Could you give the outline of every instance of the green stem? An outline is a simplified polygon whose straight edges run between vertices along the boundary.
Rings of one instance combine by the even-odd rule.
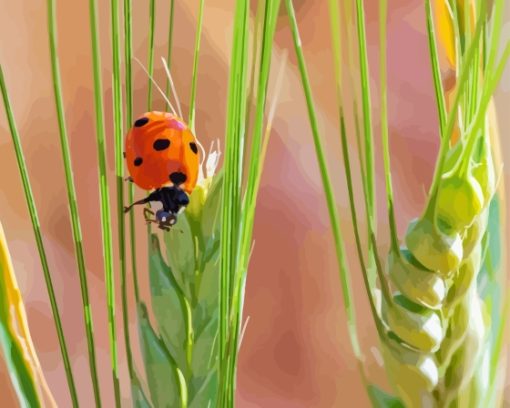
[[[107,306],[109,330],[109,338],[112,375],[116,407],[120,407],[120,392],[118,372],[118,365],[115,321],[115,303],[112,248],[112,236],[111,217],[107,178],[106,151],[104,120],[104,110],[102,94],[101,64],[100,55],[97,9],[96,0],[89,0],[90,24],[91,31],[93,74],[94,80],[94,97],[96,132],[98,155],[98,159],[100,194],[100,210],[105,274],[105,278],[107,297]]]
[[[79,407],[78,399],[68,351],[59,310],[56,298],[43,241],[38,214],[33,194],[19,135],[12,110],[5,82],[2,66],[0,64],[0,85],[6,114],[8,121],[22,183],[37,246],[42,267],[56,329],[60,348],[73,407]]]
[[[430,0],[426,0],[425,5],[427,22],[428,40],[431,63],[437,107],[438,112],[440,129],[442,138],[446,136],[442,133],[445,128],[447,111],[446,110],[445,96],[441,80],[441,74],[438,55],[436,39],[435,38],[435,31]]]
[[[364,133],[365,139],[365,148],[366,180],[362,181],[367,184],[368,203],[367,214],[371,227],[375,230],[376,221],[375,206],[375,164],[372,129],[371,125],[372,121],[371,116],[371,102],[369,81],[368,62],[365,21],[365,15],[364,11],[363,0],[356,0],[356,21],[358,37],[358,48],[360,65],[361,87]]]
[[[121,48],[120,36],[119,9],[118,0],[111,0],[111,26],[112,48],[112,59],[113,75],[112,79],[113,99],[114,127],[115,153],[116,184],[117,196],[117,226],[119,257],[123,322],[124,343],[130,379],[133,379],[135,375],[134,371],[129,330],[129,314],[126,281],[126,257],[125,234],[124,201],[124,176],[122,110],[121,60],[120,56]]]
[[[354,43],[353,38],[352,26],[349,24],[352,20],[352,11],[351,2],[349,1],[343,3],[344,10],[342,22],[346,25],[347,37],[348,68],[348,73],[349,81],[353,90],[353,95],[352,99],[353,103],[353,111],[355,131],[357,147],[358,158],[360,165],[361,180],[366,180],[365,169],[365,162],[363,157],[361,137],[361,131],[359,110],[359,106],[355,90],[359,87],[358,78],[353,75],[353,72],[357,72],[354,62],[354,53],[352,44]],[[366,195],[366,183],[362,183]],[[337,24],[340,26],[340,22]]]
[[[250,70],[249,88],[250,90],[247,101],[249,109],[249,112],[246,119],[245,133],[248,133],[251,125],[252,107],[256,93],[256,89],[257,85],[256,80],[256,67],[258,63],[259,42],[260,32],[260,27],[262,23],[262,19],[264,10],[264,2],[260,1],[257,4],[257,8],[255,16],[252,47],[252,54]],[[245,160],[245,157],[242,158]]]
[[[222,196],[222,212],[220,273],[219,296],[220,300],[219,319],[219,385],[218,400],[221,408],[234,406],[234,376],[229,342],[232,338],[231,333],[236,330],[235,323],[230,323],[229,318],[232,307],[232,301],[239,248],[239,244],[241,200],[241,184],[243,173],[243,150],[245,138],[246,102],[246,90],[248,41],[248,20],[249,10],[248,3],[244,0],[237,0],[234,20],[232,54],[229,81],[225,143],[224,176]]]
[[[147,111],[152,111],[152,82],[150,78],[153,76],[154,62],[154,52],[155,30],[155,0],[149,0],[149,33],[148,56],[148,64],[147,68],[149,75],[148,83],[147,106]]]
[[[195,115],[196,95],[196,91],[198,72],[199,53],[200,47],[202,28],[203,17],[204,7],[205,0],[200,0],[200,4],[197,27],[195,43],[192,79],[191,91],[189,111],[189,122],[188,124],[193,133],[195,133]]]
[[[132,77],[132,0],[124,0],[124,23],[125,55],[125,90],[126,112],[126,128],[131,127],[133,120],[133,100]],[[136,231],[134,211],[129,212],[130,247],[131,249],[131,265],[134,290],[136,303],[139,304],[139,290],[137,270],[136,243]],[[134,187],[133,183],[129,183],[128,188],[128,199],[129,203],[134,202]],[[125,284],[122,289],[122,296],[127,298],[127,287]]]
[[[396,254],[400,255],[398,235],[394,210],[394,203],[392,182],[390,156],[389,138],[388,131],[387,84],[387,34],[386,30],[387,22],[387,0],[380,0],[380,18],[379,23],[380,55],[380,94],[381,116],[381,133],[383,145],[383,152],[384,168],[386,183],[386,189],[388,213],[388,218],[390,230],[391,249]]]
[[[170,3],[169,24],[168,37],[167,62],[169,70],[171,69],[172,53],[173,38],[174,16],[174,6],[175,0],[171,0]],[[168,96],[170,93],[170,82],[168,77],[166,81],[166,85],[165,94]],[[165,110],[167,111],[171,108],[166,101],[165,104]]]
[[[74,183],[70,150],[66,126],[59,65],[57,48],[56,23],[56,9],[54,0],[48,0],[48,20],[50,51],[52,71],[54,94],[59,130],[59,134],[66,181],[67,194],[77,266],[79,274],[85,329],[87,341],[89,366],[93,388],[95,401],[97,407],[101,407],[100,390],[97,371],[93,321],[88,288],[87,274],[82,243],[83,239],[81,231],[81,225],[77,205],[76,191]]]

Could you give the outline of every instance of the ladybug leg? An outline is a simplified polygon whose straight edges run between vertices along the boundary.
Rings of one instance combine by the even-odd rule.
[[[149,202],[148,197],[143,199],[142,199],[135,202],[128,206],[125,206],[124,208],[124,212],[126,213],[130,211],[133,206],[143,204],[147,204],[145,203]]]
[[[149,214],[148,216],[145,212],[144,214],[144,218],[146,222],[147,225],[154,223],[159,225],[161,223],[158,220],[154,219],[151,218]]]
[[[133,178],[130,176],[127,177],[126,178],[125,176],[124,181],[133,182],[134,182]]]
[[[145,207],[143,212],[145,220],[149,223],[150,222],[154,222],[156,221],[152,219],[152,216],[154,216],[154,212],[149,209],[150,208]]]

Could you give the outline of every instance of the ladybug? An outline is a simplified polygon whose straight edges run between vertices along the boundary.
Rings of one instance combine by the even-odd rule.
[[[158,202],[162,204],[162,209],[156,212],[154,221],[146,214],[155,215],[151,210],[145,209],[144,214],[148,222],[158,223],[160,228],[167,230],[176,223],[177,215],[189,202],[189,197],[196,185],[199,173],[200,159],[197,140],[191,131],[182,119],[171,113],[154,111],[146,113],[135,121],[133,126],[128,132],[125,142],[125,157],[129,175],[128,180],[145,190],[153,190],[148,196],[133,203],[124,209],[127,213],[134,205]]]

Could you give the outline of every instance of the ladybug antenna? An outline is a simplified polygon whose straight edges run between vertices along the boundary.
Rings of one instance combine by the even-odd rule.
[[[168,79],[172,90],[172,92],[176,101],[179,114],[182,119],[183,117],[180,102],[174,83],[171,73],[166,60],[164,57],[161,57],[162,62]],[[200,168],[202,168],[203,164],[205,161],[206,152],[203,146],[200,142],[196,136],[195,137],[195,141],[199,148],[200,148],[202,155],[202,159],[200,164]]]
[[[165,94],[153,78],[149,73],[145,67],[138,58],[134,57],[132,58],[139,64],[142,69],[147,75],[153,84],[155,86],[169,106],[175,116],[177,116],[175,109]]]
[[[176,90],[172,76],[166,60],[164,57],[161,57],[162,63],[168,79],[171,86],[172,92],[176,102],[179,115],[183,120],[183,116],[181,107],[178,95],[176,91]]]

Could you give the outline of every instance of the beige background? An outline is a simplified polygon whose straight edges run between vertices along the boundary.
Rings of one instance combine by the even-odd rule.
[[[250,319],[239,362],[238,401],[240,407],[300,407],[367,406],[348,339],[337,270],[325,203],[285,13],[281,15],[276,40],[276,61],[287,47],[290,57],[261,187],[255,230],[255,250],[248,278],[246,312]],[[89,408],[93,403],[87,360],[77,272],[75,266],[51,84],[46,27],[46,3],[42,0],[3,1],[0,17],[0,61],[4,69],[22,139],[63,319],[82,405]],[[389,2],[389,112],[393,169],[399,230],[402,235],[409,220],[420,212],[431,176],[438,142],[434,96],[429,65],[422,0],[397,0]],[[93,307],[104,406],[112,406],[99,222],[96,146],[94,131],[88,2],[58,1],[59,46],[65,103]],[[20,285],[24,295],[33,337],[50,385],[61,407],[70,403],[44,283],[4,114],[0,114],[0,217],[6,232]],[[338,133],[330,46],[327,3],[321,0],[295,1],[320,121],[350,254],[354,254]],[[223,138],[233,7],[234,1],[210,0],[206,2],[198,87],[197,134],[206,146],[215,138]],[[173,71],[186,112],[190,85],[193,43],[198,1],[177,1]],[[370,351],[377,345],[355,256],[350,257],[360,334],[367,357],[370,378],[385,386],[384,374]],[[101,1],[100,14],[106,113],[111,118],[111,81],[109,37],[109,2]],[[148,2],[134,1],[134,55],[145,62]],[[504,153],[508,157],[508,103],[510,99],[510,76],[507,72],[498,94]],[[155,61],[165,54],[169,2],[158,1]],[[378,58],[377,1],[366,2],[370,60]],[[135,65],[135,113],[146,111],[146,75]],[[0,391],[2,406],[16,406],[4,366],[0,364]],[[380,239],[386,243],[383,190],[379,187]],[[122,393],[127,403],[129,394],[124,353],[121,345]],[[140,273],[146,299],[147,287],[143,258],[145,239],[140,239]],[[113,172],[112,128],[108,120],[109,168]],[[376,64],[371,70],[374,89],[378,81]],[[379,156],[377,182],[384,185]],[[163,82],[163,71],[157,63],[156,80]],[[164,109],[157,94],[152,109]],[[121,329],[121,311],[117,309],[119,334]],[[378,103],[373,103],[374,118],[378,112]],[[136,339],[134,321],[130,326]],[[139,213],[137,224],[144,225]]]

